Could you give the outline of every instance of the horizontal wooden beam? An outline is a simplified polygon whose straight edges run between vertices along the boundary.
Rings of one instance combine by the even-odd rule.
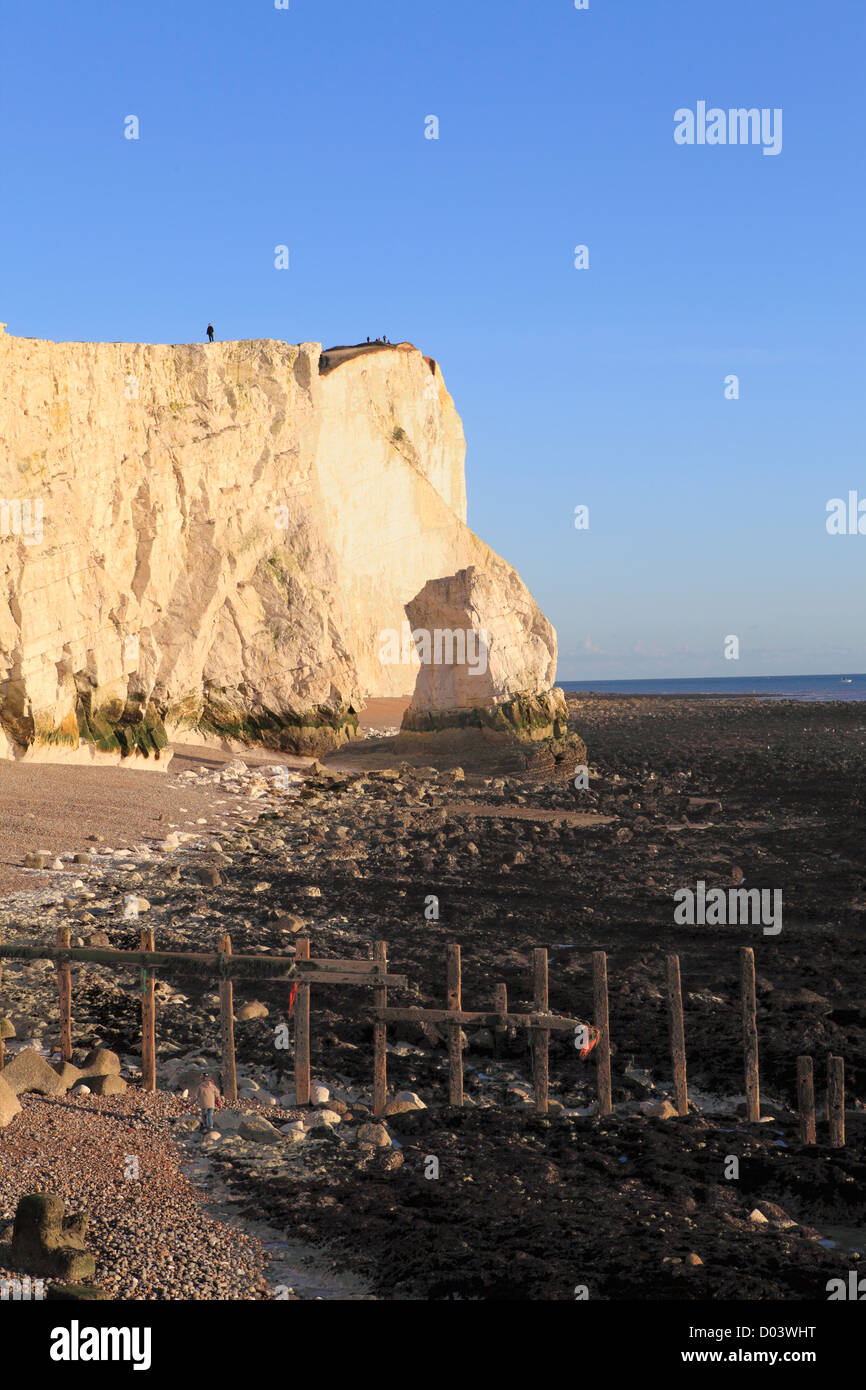
[[[241,965],[245,958],[241,956],[231,957],[218,953],[209,953],[122,951],[107,948],[75,947],[58,949],[41,946],[4,945],[0,946],[0,958],[27,960],[46,959],[139,968],[172,967],[176,969],[206,974],[219,973],[221,964],[227,974],[234,973],[237,966]],[[267,957],[267,968],[276,974],[294,969],[294,958]]]
[[[583,1024],[583,1020],[544,1013],[507,1013],[438,1009],[399,1008],[386,1007],[374,1009],[374,1018],[381,1022],[452,1023],[466,1023],[495,1028],[503,1028],[509,1025],[524,1028],[530,1027],[572,1031]]]
[[[404,989],[408,987],[408,977],[403,975],[387,974],[360,975],[356,973],[344,973],[336,971],[330,971],[326,973],[305,972],[298,972],[298,979],[304,984],[342,984],[362,988],[370,987],[375,988],[390,987]]]
[[[0,948],[0,959],[36,960],[47,959],[60,963],[101,964],[123,968],[166,969],[208,977],[239,978],[263,978],[295,976],[307,983],[332,983],[376,986],[388,982],[396,987],[406,987],[406,976],[386,976],[378,962],[350,961],[324,958],[297,960],[293,957],[259,956],[239,954],[112,950],[107,948],[30,946],[2,944]]]
[[[383,970],[380,962],[374,961],[334,958],[309,958],[308,962],[309,966],[324,969],[337,969],[341,971],[362,974],[378,974]]]

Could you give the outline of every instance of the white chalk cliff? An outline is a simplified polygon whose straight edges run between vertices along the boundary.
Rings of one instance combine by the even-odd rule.
[[[91,757],[145,754],[151,767],[161,747],[184,730],[316,753],[352,735],[365,697],[412,692],[419,668],[410,661],[383,662],[383,631],[402,631],[407,604],[432,580],[472,567],[497,579],[508,566],[465,526],[464,431],[437,365],[408,344],[328,352],[313,342],[295,346],[272,340],[176,346],[42,341],[8,336],[0,328],[0,756]]]

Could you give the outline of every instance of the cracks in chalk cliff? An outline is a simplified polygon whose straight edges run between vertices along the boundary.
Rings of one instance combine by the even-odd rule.
[[[391,348],[392,363],[343,368],[330,383],[316,371],[322,344],[288,345],[274,340],[230,345],[56,345],[20,340],[4,346],[13,374],[13,392],[0,397],[0,437],[30,458],[49,457],[52,476],[39,479],[52,503],[52,535],[37,553],[0,545],[0,571],[18,599],[16,620],[3,623],[0,669],[12,667],[8,649],[14,645],[24,696],[59,725],[68,709],[61,691],[51,705],[65,641],[74,667],[99,673],[96,707],[120,690],[193,715],[207,679],[231,691],[227,726],[287,743],[295,735],[279,731],[280,711],[294,707],[340,739],[339,700],[391,683],[377,658],[375,633],[402,623],[404,602],[433,575],[450,574],[469,563],[496,564],[459,515],[464,443],[453,403],[428,362]],[[65,414],[62,437],[41,409],[53,372]],[[127,634],[142,642],[135,677],[120,654]],[[273,727],[255,723],[255,710],[270,710]],[[136,379],[136,398],[123,397],[123,382]],[[319,707],[332,711],[322,725]]]

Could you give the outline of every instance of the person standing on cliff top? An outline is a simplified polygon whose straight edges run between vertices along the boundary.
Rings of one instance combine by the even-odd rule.
[[[210,343],[214,342],[214,330],[213,325],[209,323],[207,327],[207,335]]]
[[[220,1093],[212,1079],[209,1075],[204,1075],[192,1098],[200,1107],[202,1128],[207,1131],[214,1129],[214,1110],[220,1105]]]

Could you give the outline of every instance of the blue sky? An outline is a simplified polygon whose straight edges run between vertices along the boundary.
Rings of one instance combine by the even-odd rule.
[[[210,318],[220,338],[271,337],[339,343],[380,335],[410,340],[438,359],[467,429],[470,525],[517,567],[560,634],[560,679],[866,671],[863,612],[866,536],[826,534],[827,500],[866,488],[864,440],[864,112],[862,71],[866,22],[863,0],[594,1],[582,12],[569,0],[298,0],[282,11],[269,0],[150,0],[144,5],[42,2],[33,6],[0,5],[3,76],[0,92],[4,214],[0,236],[0,316],[18,336],[171,342],[199,339]],[[783,146],[776,157],[755,146],[677,146],[673,112],[698,105],[783,109]],[[290,247],[291,270],[274,270],[275,245]],[[124,118],[139,116],[140,140],[124,139]],[[724,638],[739,637],[740,661],[724,659]],[[573,527],[575,505],[589,506],[589,530]],[[574,269],[575,245],[589,246],[589,269]],[[739,376],[739,400],[724,399],[727,375]],[[439,117],[439,140],[424,139],[426,116]]]

